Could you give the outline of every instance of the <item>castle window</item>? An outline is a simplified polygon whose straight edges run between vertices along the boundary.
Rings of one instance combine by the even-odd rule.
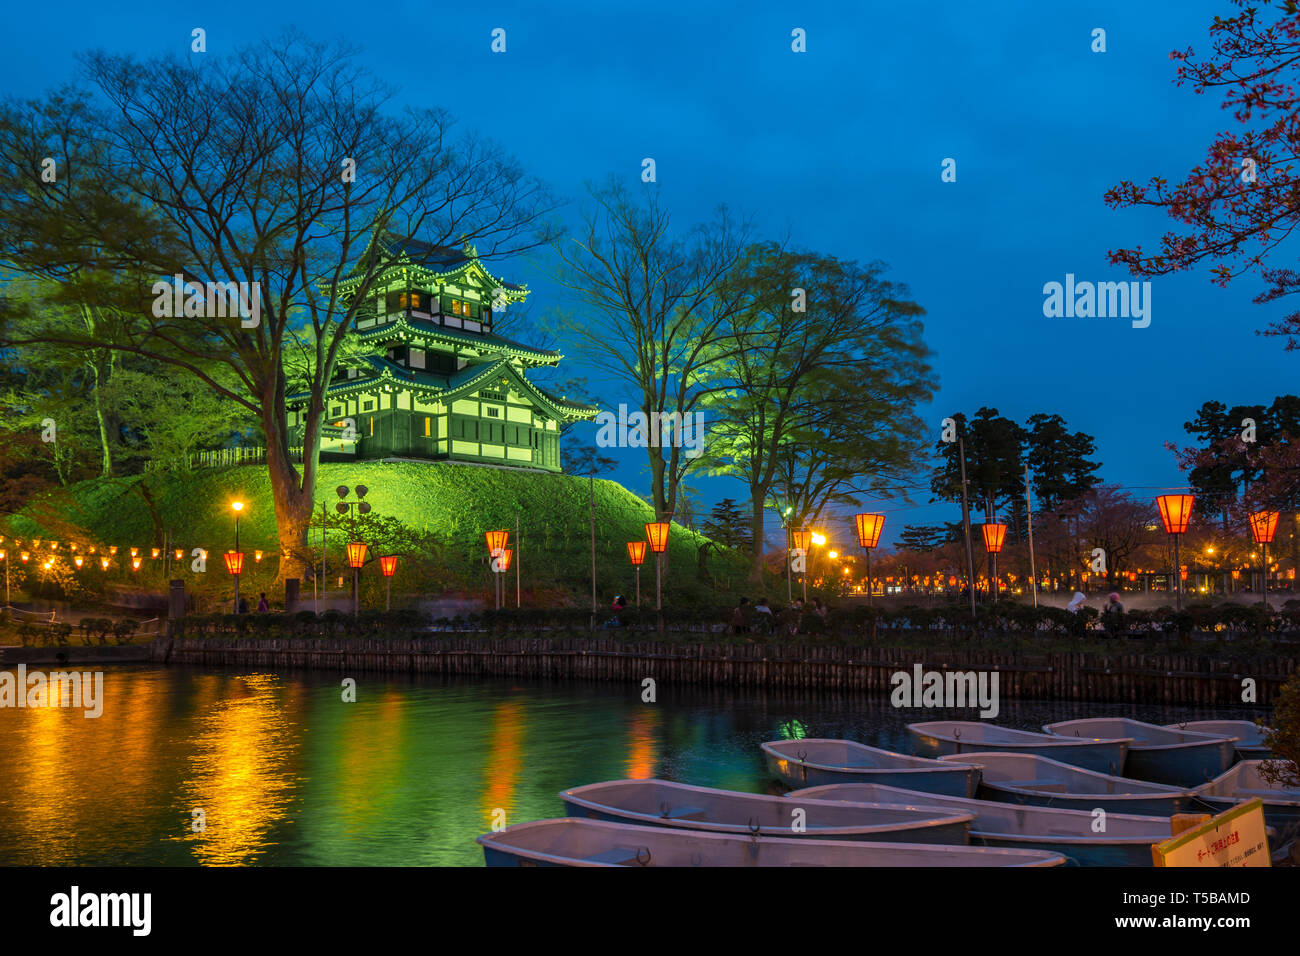
[[[418,293],[401,293],[398,297],[399,308],[404,309],[417,309],[421,308],[421,295]]]
[[[425,354],[423,350],[413,348],[409,350],[409,367],[423,369],[426,367]]]
[[[363,403],[363,411],[369,411],[373,410],[374,406],[374,401],[367,401]]]
[[[341,406],[334,406],[332,411],[332,415],[336,416],[340,416],[343,414],[343,410]]]
[[[494,407],[490,407],[486,409],[487,417],[500,418],[500,410]]]

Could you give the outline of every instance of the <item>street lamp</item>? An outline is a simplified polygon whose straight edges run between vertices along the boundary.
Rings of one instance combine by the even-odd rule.
[[[1273,541],[1280,516],[1278,511],[1259,511],[1250,514],[1249,518],[1252,534],[1256,543],[1261,546],[1262,556],[1262,586],[1264,607],[1268,608],[1267,595],[1268,574],[1267,545]]]
[[[240,516],[244,507],[244,503],[240,500],[236,500],[231,503],[231,507],[235,514],[235,551],[239,552],[239,522]]]
[[[490,568],[493,574],[495,604],[497,609],[501,608],[503,602],[502,597],[502,580],[501,575],[505,570],[501,564],[501,558],[508,542],[509,532],[505,530],[497,530],[484,533],[487,544],[491,561]]]
[[[1174,566],[1176,571],[1181,568],[1179,554],[1179,536],[1187,532],[1194,500],[1191,494],[1171,494],[1158,496],[1156,500],[1162,523],[1167,534],[1172,535],[1174,542]],[[1182,591],[1182,579],[1180,574],[1176,579],[1176,609],[1181,611]]]
[[[346,546],[346,556],[349,567],[353,570],[354,616],[359,616],[359,572],[365,561],[368,546],[361,542],[349,542]]]
[[[649,548],[656,556],[656,605],[657,611],[661,611],[662,607],[662,556],[666,548],[669,538],[670,523],[666,521],[645,523],[645,530]],[[662,631],[662,616],[659,623]]]
[[[813,537],[813,532],[806,530],[791,532],[792,551],[790,557],[801,557],[803,561],[801,577],[803,592],[803,598],[806,602],[807,595],[806,590],[807,560],[808,551]]]
[[[636,605],[639,609],[640,604],[639,591],[639,576],[640,566],[643,564],[647,547],[647,542],[643,540],[641,541],[633,541],[627,543],[627,549],[630,560],[635,569],[636,577]]]
[[[1002,549],[1006,533],[1007,525],[999,523],[986,523],[980,527],[987,553],[992,556],[992,594],[993,604],[997,601],[998,590],[997,571],[997,556]]]
[[[225,553],[224,560],[227,571],[235,578],[235,613],[239,614],[240,594],[240,578],[244,557],[243,552],[231,551]]]
[[[870,607],[872,599],[872,588],[870,564],[870,554],[872,549],[877,546],[885,523],[885,515],[876,513],[855,514],[856,530],[860,546],[864,549],[866,557],[866,584],[868,603]]]
[[[386,589],[386,611],[391,609],[391,579],[395,572],[398,560],[397,555],[388,555],[379,557],[381,571],[385,579]]]

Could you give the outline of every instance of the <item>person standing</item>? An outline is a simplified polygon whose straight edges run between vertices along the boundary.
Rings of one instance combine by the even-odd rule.
[[[265,592],[261,592],[257,608],[257,613],[264,613],[269,612],[269,604]]]
[[[1109,596],[1107,604],[1102,613],[1102,620],[1108,634],[1113,637],[1122,637],[1124,632],[1124,608],[1117,593],[1112,592]]]

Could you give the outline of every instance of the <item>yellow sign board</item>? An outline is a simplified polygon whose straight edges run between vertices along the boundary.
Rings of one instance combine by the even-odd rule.
[[[1271,865],[1262,800],[1255,798],[1211,818],[1207,822],[1182,832],[1163,842],[1152,846],[1154,865],[1170,867],[1242,867]]]

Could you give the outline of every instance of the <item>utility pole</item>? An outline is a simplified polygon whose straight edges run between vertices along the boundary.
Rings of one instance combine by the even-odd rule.
[[[1034,550],[1032,522],[1032,502],[1031,498],[1028,465],[1025,465],[1025,474],[1026,498],[1029,552],[1031,567],[1031,585],[1033,597],[1033,606],[1037,608],[1036,572]]]
[[[973,566],[973,553],[972,549],[965,459],[964,454],[964,438],[959,435],[959,453],[962,487],[962,510],[968,572],[968,585],[972,615],[975,615],[975,600]]]
[[[521,554],[520,531],[520,517],[517,512],[515,551],[514,558],[516,570],[516,604],[517,610],[521,605],[521,584],[520,571],[519,567]]]
[[[594,630],[597,611],[596,585],[595,518],[594,482],[594,470],[589,476],[590,514],[591,567],[592,607],[591,626]]]

